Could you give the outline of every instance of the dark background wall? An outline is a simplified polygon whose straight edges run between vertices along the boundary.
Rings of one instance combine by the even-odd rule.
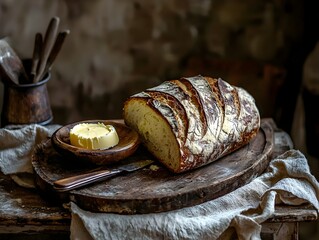
[[[286,1],[276,0],[271,1],[235,0],[220,1],[216,0],[191,1],[169,0],[158,1],[98,0],[89,1],[59,0],[36,0],[31,2],[26,0],[0,0],[0,37],[6,37],[22,58],[28,58],[32,56],[34,38],[36,32],[44,32],[52,16],[59,16],[61,20],[61,29],[67,28],[71,31],[52,69],[52,78],[48,85],[52,108],[56,123],[65,123],[89,118],[94,119],[100,118],[104,119],[121,117],[122,104],[125,98],[148,87],[154,86],[166,80],[199,74],[222,78],[230,83],[245,87],[255,98],[263,117],[274,117],[280,121],[282,99],[277,99],[278,94],[285,81],[293,81],[287,78],[287,69],[291,57],[302,41],[304,28],[303,3],[297,0]]]

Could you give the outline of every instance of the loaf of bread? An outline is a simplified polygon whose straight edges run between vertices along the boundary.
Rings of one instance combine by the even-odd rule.
[[[145,147],[164,165],[172,172],[179,173],[208,164],[232,152],[248,143],[258,132],[260,125],[260,115],[254,99],[246,90],[231,85],[221,79],[199,76],[166,81],[159,85],[132,96],[125,101],[123,111],[124,122],[138,132]]]

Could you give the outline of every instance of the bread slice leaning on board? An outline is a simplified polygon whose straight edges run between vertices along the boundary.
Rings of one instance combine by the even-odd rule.
[[[123,115],[125,123],[138,132],[145,147],[164,165],[172,172],[178,173],[193,169],[210,163],[232,152],[248,143],[257,133],[260,127],[260,116],[253,97],[244,89],[233,86],[219,78],[218,79],[200,76],[177,79],[166,81],[159,85],[129,97],[124,104]]]

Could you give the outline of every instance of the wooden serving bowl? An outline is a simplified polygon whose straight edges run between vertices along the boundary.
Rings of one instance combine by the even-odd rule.
[[[139,137],[137,132],[127,126],[120,120],[88,120],[84,121],[77,122],[64,126],[60,128],[54,132],[51,138],[52,145],[56,151],[68,160],[81,160],[81,162],[92,163],[98,165],[102,165],[111,164],[119,161],[128,157],[134,153],[138,147],[140,143]],[[113,125],[116,130],[119,137],[119,143],[115,146],[109,149],[101,150],[90,150],[74,146],[70,144],[70,130],[76,125],[82,123],[103,123],[106,125]]]

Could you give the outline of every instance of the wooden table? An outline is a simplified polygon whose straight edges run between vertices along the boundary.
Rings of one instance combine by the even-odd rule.
[[[21,239],[25,240],[32,239],[39,239],[43,240],[50,239],[69,239],[70,233],[70,226],[71,218],[70,213],[67,209],[57,204],[53,205],[41,198],[37,191],[17,186],[11,179],[11,178],[0,173],[0,239]],[[274,216],[262,225],[262,239],[298,239],[299,231],[299,225],[301,222],[314,221],[318,220],[318,215],[317,211],[308,205],[294,207],[288,206],[277,206],[276,211]],[[275,130],[275,150],[273,153],[273,157],[277,156],[293,147],[292,142],[288,134],[278,129],[273,121],[271,121]]]

